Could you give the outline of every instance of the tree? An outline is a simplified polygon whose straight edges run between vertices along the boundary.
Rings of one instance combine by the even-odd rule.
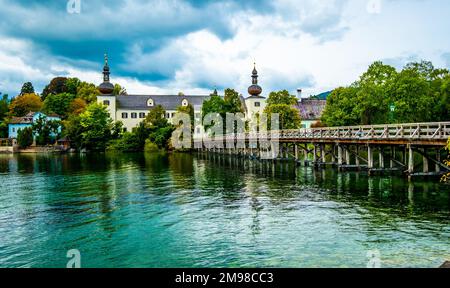
[[[81,81],[77,78],[68,78],[65,83],[66,89],[66,93],[73,94],[71,95],[76,95],[78,90],[79,85],[80,87]]]
[[[26,148],[32,145],[33,141],[33,131],[31,127],[28,127],[21,129],[18,131],[18,135],[17,139],[19,147],[22,148]]]
[[[6,117],[9,110],[9,107],[10,101],[8,97],[8,94],[3,94],[3,96],[1,92],[0,91],[0,96],[2,95],[0,102],[0,122],[4,121],[5,116]]]
[[[149,112],[144,121],[148,126],[149,127],[153,129],[157,129],[161,127],[164,127],[168,125],[168,121],[165,117],[165,112],[164,108],[160,105],[158,105],[149,111]]]
[[[321,118],[321,122],[328,126],[347,126],[358,125],[361,121],[360,115],[356,109],[355,102],[357,98],[358,89],[354,86],[344,88],[343,86],[332,91],[328,98],[326,106]]]
[[[59,131],[61,126],[61,122],[53,120],[48,121],[46,117],[39,117],[35,122],[32,127],[33,132],[36,140],[36,144],[42,146],[50,144],[54,144],[57,139],[59,135]]]
[[[120,85],[119,84],[115,84],[114,87],[113,93],[112,94],[117,96],[118,95],[122,96],[124,95],[128,95],[126,89]]]
[[[322,117],[322,122],[329,126],[364,125],[395,123],[441,121],[446,121],[450,119],[450,78],[448,69],[436,69],[430,61],[408,63],[399,73],[394,67],[378,62],[373,63],[358,81],[347,87],[335,89],[328,99],[326,107]]]
[[[47,113],[55,113],[62,116],[64,118],[66,118],[71,105],[75,98],[75,95],[67,93],[60,93],[62,94],[57,94],[55,95],[51,94],[47,96],[44,102],[43,110]]]
[[[70,104],[68,109],[68,113],[71,114],[79,115],[80,114],[86,109],[87,105],[86,101],[80,98],[75,98]]]
[[[68,79],[65,77],[54,77],[50,82],[44,89],[41,95],[42,101],[44,101],[48,95],[52,94],[54,95],[68,92],[67,88],[66,83]]]
[[[43,105],[41,98],[35,94],[23,94],[14,99],[11,103],[9,107],[9,112],[10,116],[14,116],[19,117],[25,116],[28,112],[36,112],[41,110]]]
[[[191,120],[191,125],[192,129],[194,129],[195,123],[195,111],[193,106],[191,105],[193,104],[188,104],[188,106],[179,106],[177,109],[177,113],[183,113],[189,115],[189,116]]]
[[[269,95],[264,113],[267,114],[268,122],[268,129],[271,129],[272,123],[271,115],[275,113],[279,115],[279,119],[280,129],[296,129],[300,128],[301,124],[301,120],[299,111],[293,106],[297,103],[296,96],[290,95],[288,91],[283,90],[276,92],[271,92]]]
[[[298,99],[294,96],[289,94],[290,93],[286,90],[282,90],[282,91],[275,92],[271,92],[269,95],[267,102],[266,101],[267,105],[268,106],[276,104],[282,104],[291,106],[296,104]]]
[[[80,131],[81,133],[81,144],[83,148],[87,148],[89,150],[102,150],[104,151],[108,142],[111,138],[112,121],[107,110],[103,105],[97,103],[93,103],[88,106],[84,112],[79,115],[79,124],[81,127]]]
[[[84,82],[83,82],[78,86],[77,95],[76,93],[77,98],[81,98],[89,104],[95,102],[97,98],[97,96],[101,94],[96,86],[96,85],[90,83]]]
[[[35,92],[34,88],[31,82],[28,82],[24,83],[21,89],[21,91],[20,95],[27,94],[34,94]]]
[[[225,90],[224,101],[224,106],[223,108],[225,113],[234,113],[232,114],[239,113],[243,113],[244,111],[242,102],[240,97],[238,93],[233,89],[229,88]]]

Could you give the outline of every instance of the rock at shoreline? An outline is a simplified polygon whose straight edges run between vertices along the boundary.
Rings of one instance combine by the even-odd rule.
[[[445,263],[440,266],[440,268],[449,268],[450,270],[450,261],[446,261]]]

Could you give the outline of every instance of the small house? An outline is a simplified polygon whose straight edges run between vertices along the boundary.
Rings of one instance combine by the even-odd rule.
[[[32,125],[36,123],[38,119],[42,118],[46,118],[47,121],[61,121],[61,118],[57,115],[55,114],[51,115],[47,115],[41,112],[29,112],[28,114],[23,117],[13,117],[10,122],[8,126],[8,132],[9,138],[17,138],[19,129],[20,130],[28,127],[32,127]]]

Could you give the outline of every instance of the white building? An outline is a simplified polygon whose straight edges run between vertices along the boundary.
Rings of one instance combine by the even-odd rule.
[[[201,123],[202,116],[201,115],[203,102],[211,97],[208,95],[112,95],[115,86],[110,82],[110,72],[106,55],[105,56],[105,64],[103,70],[103,74],[104,82],[97,87],[101,93],[97,98],[97,102],[105,105],[113,121],[121,121],[127,131],[132,131],[139,123],[145,119],[150,110],[159,105],[163,107],[166,112],[165,118],[172,122],[178,107],[192,105],[194,109],[196,123]],[[244,103],[246,120],[252,120],[257,114],[261,115],[266,107],[266,99],[260,95],[263,89],[257,83],[258,74],[255,68],[252,75],[253,80],[252,84],[248,89],[250,96],[245,99],[241,98]],[[194,137],[202,136],[203,132],[203,127],[199,125],[194,129],[195,132]]]

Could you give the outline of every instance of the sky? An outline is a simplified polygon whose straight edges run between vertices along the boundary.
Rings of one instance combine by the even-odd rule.
[[[164,0],[151,1],[137,0],[38,0],[0,0],[0,92],[14,96],[18,94],[23,83],[31,80],[38,94],[52,78],[58,76],[74,77],[97,84],[101,84],[104,53],[108,53],[111,70],[111,81],[125,87],[129,94],[209,94],[216,86],[219,91],[231,87],[246,96],[254,61],[259,74],[259,83],[266,95],[271,91],[286,89],[294,94],[299,87],[309,96],[351,84],[375,61],[382,61],[399,69],[411,61],[430,60],[436,67],[450,68],[450,1],[446,0],[237,0],[200,1]]]

